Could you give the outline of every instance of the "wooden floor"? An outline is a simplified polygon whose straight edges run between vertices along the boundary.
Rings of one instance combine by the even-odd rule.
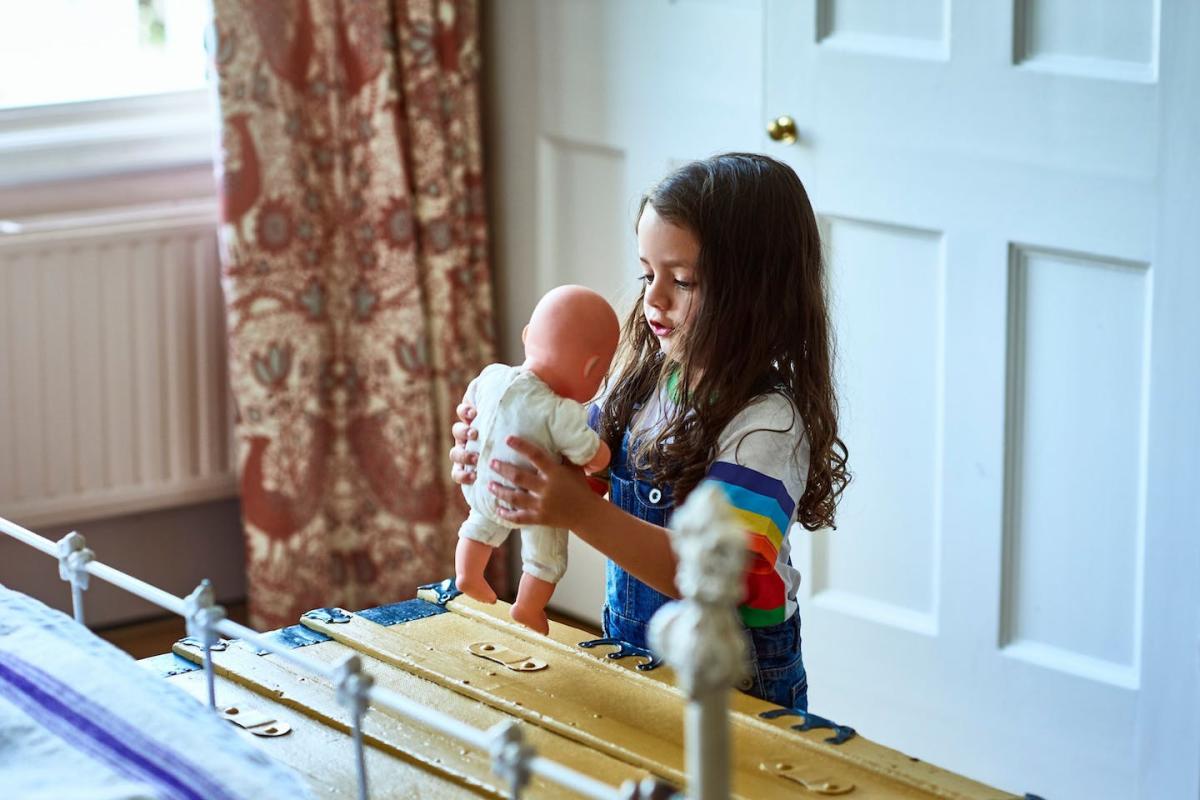
[[[182,619],[173,615],[95,631],[99,636],[137,659],[145,658],[169,652],[174,642],[185,636],[185,627]],[[548,615],[550,619],[582,629],[599,636],[601,631],[592,624],[549,610]],[[244,602],[226,606],[227,616],[237,622],[247,625],[247,610]]]

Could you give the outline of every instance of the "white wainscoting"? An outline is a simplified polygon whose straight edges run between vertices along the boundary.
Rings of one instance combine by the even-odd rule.
[[[120,515],[235,496],[236,484],[231,443],[231,409],[226,372],[224,314],[221,296],[214,199],[0,223],[0,515],[34,526]]]

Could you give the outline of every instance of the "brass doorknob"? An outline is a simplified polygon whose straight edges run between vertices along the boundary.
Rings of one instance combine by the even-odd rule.
[[[767,132],[771,139],[778,142],[782,142],[786,144],[794,144],[798,139],[797,128],[794,119],[784,114],[769,122],[767,126]]]

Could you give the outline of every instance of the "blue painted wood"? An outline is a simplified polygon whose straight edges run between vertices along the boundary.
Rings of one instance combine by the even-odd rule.
[[[445,607],[419,599],[411,599],[356,612],[359,616],[384,626],[391,626],[446,613]],[[331,640],[328,636],[298,624],[266,633],[265,637],[287,649],[296,649]],[[201,669],[199,665],[193,664],[171,652],[142,660],[143,666],[161,677],[165,678]],[[304,614],[329,621],[348,621],[351,617],[336,609],[318,609]],[[258,655],[266,655],[270,651],[258,650]]]
[[[306,612],[301,616],[305,618],[311,618],[329,624],[342,624],[347,623],[352,619],[352,615],[339,608],[331,607],[324,607]]]
[[[359,616],[384,626],[390,626],[437,615],[447,613],[445,608],[436,604],[420,599],[411,599],[357,612]]]
[[[141,660],[140,665],[162,678],[170,677],[201,669],[200,665],[195,664],[173,653],[167,653]]]
[[[450,577],[440,582],[422,585],[417,588],[432,590],[437,593],[437,605],[442,606],[462,593],[456,586],[454,577]]]
[[[326,641],[331,641],[330,637],[300,625],[293,625],[285,628],[270,632],[263,636],[269,640],[278,644],[287,649],[295,649]],[[269,651],[259,650],[258,655],[266,655]]]

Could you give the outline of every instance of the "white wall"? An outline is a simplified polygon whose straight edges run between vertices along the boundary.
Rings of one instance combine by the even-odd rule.
[[[496,311],[498,357],[509,364],[522,357],[520,333],[537,299],[537,252],[532,210],[536,206],[536,110],[540,85],[537,67],[537,18],[534,4],[523,1],[484,0],[480,5],[484,53],[482,102],[484,107],[485,169],[487,173],[493,283]]]

